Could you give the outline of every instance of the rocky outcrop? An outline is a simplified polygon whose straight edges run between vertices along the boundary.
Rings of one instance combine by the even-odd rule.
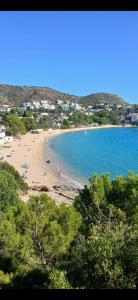
[[[81,189],[77,188],[64,184],[65,185],[54,185],[53,188],[58,191],[61,190],[68,191],[79,192],[80,190]]]
[[[37,185],[29,187],[29,190],[37,191],[48,192],[49,190],[50,189],[46,186],[44,185],[38,186]]]

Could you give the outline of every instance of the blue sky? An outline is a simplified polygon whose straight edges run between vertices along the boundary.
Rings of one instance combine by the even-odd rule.
[[[28,85],[45,86],[53,88],[57,90],[81,96],[97,92],[107,92],[119,95],[127,101],[131,103],[138,103],[138,12],[66,12],[4,12],[0,11],[0,83],[4,83],[16,85]]]

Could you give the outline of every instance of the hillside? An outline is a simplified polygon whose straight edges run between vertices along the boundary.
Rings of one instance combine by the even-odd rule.
[[[0,84],[0,105],[4,104],[15,105],[19,105],[26,101],[28,102],[44,100],[48,100],[53,102],[53,103],[57,100],[70,101],[74,101],[80,103],[84,105],[90,105],[102,103],[111,103],[121,105],[123,105],[128,104],[122,98],[116,95],[114,95],[106,93],[97,93],[82,97],[77,97],[79,96],[72,95],[65,93],[63,93],[47,87],[25,86],[16,86],[4,84]]]
[[[91,105],[105,103],[103,104],[108,104],[110,103],[118,105],[122,105],[124,106],[128,104],[126,101],[125,101],[120,97],[119,96],[107,93],[93,93],[95,94],[91,94],[83,97],[80,97],[79,102],[80,103],[84,105]]]
[[[61,100],[66,101],[64,100],[73,101],[77,101],[78,97],[63,93],[57,91],[50,88],[44,87],[38,87],[30,86],[32,87],[22,86],[16,86],[4,84],[0,84],[0,104],[19,105],[26,101],[29,102],[35,101],[46,100],[52,101]]]

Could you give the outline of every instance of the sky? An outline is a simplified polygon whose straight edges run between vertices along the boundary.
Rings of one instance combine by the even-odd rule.
[[[138,12],[128,11],[121,11],[117,12],[107,11],[92,12],[84,11],[61,11],[54,12],[47,11],[43,12],[39,11],[25,11],[8,12],[0,11],[0,83],[16,85],[37,86],[44,86],[75,95],[82,96],[99,92],[105,92],[115,94],[121,97],[130,103],[138,103]]]

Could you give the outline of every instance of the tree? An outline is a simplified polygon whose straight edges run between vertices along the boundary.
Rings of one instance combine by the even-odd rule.
[[[40,117],[39,120],[39,127],[42,128],[50,128],[52,125],[51,121],[49,116],[43,116],[45,117]]]
[[[0,162],[0,171],[3,170],[7,171],[7,172],[13,176],[16,181],[16,182],[18,185],[19,189],[21,189],[23,191],[27,191],[28,187],[27,183],[24,182],[19,173],[14,167],[7,162],[6,161],[4,162]]]
[[[37,129],[37,124],[35,120],[35,119],[27,117],[23,117],[25,118],[22,118],[22,122],[24,125],[26,129],[26,131],[28,131],[32,130]]]
[[[61,127],[62,129],[66,129],[71,128],[70,123],[68,119],[65,119],[63,122],[62,126]]]
[[[137,246],[138,214],[137,205],[138,201],[137,186],[137,175],[131,173],[126,177],[119,177],[112,181],[111,181],[108,173],[101,176],[95,174],[90,181],[90,186],[83,189],[75,200],[74,205],[78,212],[80,212],[82,216],[82,223],[79,229],[79,233],[73,243],[69,253],[65,258],[64,267],[66,267],[67,273],[67,277],[73,287],[90,288],[135,288],[138,286],[137,277],[137,267],[138,263]]]
[[[121,119],[120,121],[119,115],[117,111],[112,111],[111,113],[110,111],[109,119],[111,123],[112,124],[117,125],[121,124]]]
[[[6,215],[1,215],[0,230],[0,248],[1,258],[3,261],[3,271],[5,271],[5,267],[4,262],[6,258],[11,258],[12,260],[9,266],[9,275],[12,270],[13,274],[13,279],[10,283],[11,287],[35,288],[39,287],[48,288],[60,288],[71,287],[66,277],[66,273],[57,269],[58,263],[62,256],[67,254],[70,245],[77,233],[81,222],[81,215],[72,207],[68,207],[64,204],[57,206],[55,202],[51,198],[44,194],[39,197],[34,197],[33,195],[27,203],[20,202],[14,206],[9,208],[5,214]]]
[[[0,211],[4,211],[8,209],[10,207],[8,206],[15,205],[19,200],[19,199],[17,191],[19,188],[17,183],[15,179],[11,174],[6,171],[2,170],[4,171],[0,171]]]
[[[8,127],[6,133],[7,131],[7,134],[15,136],[19,133],[24,134],[26,133],[26,129],[20,118],[19,118],[15,115],[10,114],[6,116],[5,121],[5,122]]]

